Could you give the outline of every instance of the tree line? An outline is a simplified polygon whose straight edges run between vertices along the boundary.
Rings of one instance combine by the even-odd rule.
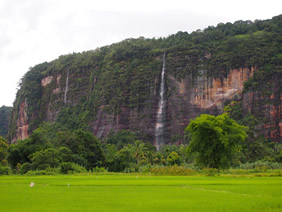
[[[248,128],[239,124],[229,116],[230,111],[217,116],[203,114],[191,121],[185,130],[189,142],[185,145],[183,144],[179,145],[171,144],[163,145],[159,151],[149,142],[141,140],[142,135],[127,130],[123,130],[116,132],[112,132],[104,139],[100,140],[94,136],[91,132],[80,129],[72,131],[62,130],[57,123],[42,123],[39,128],[33,131],[30,137],[9,146],[7,140],[1,137],[0,142],[0,153],[1,173],[8,173],[9,167],[14,173],[25,174],[31,172],[37,172],[46,174],[46,171],[60,173],[64,174],[100,170],[106,170],[112,172],[136,172],[153,167],[178,166],[189,166],[198,169],[204,168],[227,169],[231,167],[235,167],[245,162],[246,141]],[[276,152],[271,155],[264,155],[263,161],[282,163],[281,144]]]

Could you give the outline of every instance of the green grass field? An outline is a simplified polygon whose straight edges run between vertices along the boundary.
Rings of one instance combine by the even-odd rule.
[[[49,211],[144,211],[282,211],[282,177],[239,177],[217,176],[192,176],[182,177],[158,176],[118,175],[100,175],[78,176],[39,176],[35,177],[19,176],[0,176],[0,212],[13,211],[34,211],[38,212]],[[34,187],[29,186],[31,182],[35,183]]]

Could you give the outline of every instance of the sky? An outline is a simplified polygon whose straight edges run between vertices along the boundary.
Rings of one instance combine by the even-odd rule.
[[[190,32],[210,26],[215,26],[219,23],[234,22],[238,20],[259,20],[269,19],[282,13],[282,0],[238,0],[234,1],[222,0],[141,0],[137,1],[133,0],[0,0],[0,105],[12,106],[20,80],[29,69],[39,63],[52,61],[61,55],[90,50],[121,41],[127,38],[137,38],[141,36],[148,38],[166,37],[179,31],[185,31]]]

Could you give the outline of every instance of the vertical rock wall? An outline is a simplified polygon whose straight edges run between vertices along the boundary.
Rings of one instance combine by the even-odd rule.
[[[256,68],[254,67],[250,69],[245,68],[229,70],[227,76],[217,77],[211,77],[204,71],[199,71],[199,73],[195,78],[190,74],[180,81],[170,74],[166,74],[167,105],[164,126],[165,136],[169,142],[174,136],[182,137],[185,127],[189,124],[190,120],[204,113],[212,114],[216,115],[223,111],[223,105],[226,100],[231,100],[236,96],[241,97],[243,89],[243,85],[253,74]],[[65,71],[45,77],[41,80],[42,92],[42,97],[40,107],[40,116],[43,121],[54,122],[61,109],[66,105],[75,105],[79,103],[84,96],[86,102],[96,81],[96,77],[94,82],[89,80],[91,72],[89,70],[77,71],[69,70],[69,74]],[[111,131],[118,131],[124,129],[143,132],[153,143],[155,136],[155,127],[157,116],[159,92],[153,91],[147,105],[139,109],[122,106],[119,114],[112,114],[106,111],[107,105],[101,105],[96,112],[96,116],[89,124],[92,130],[93,134],[100,138],[105,137]],[[281,96],[279,91],[268,97],[278,103],[274,104],[273,103],[267,104],[261,108],[255,106],[259,101],[260,97],[254,92],[250,92],[243,96],[243,104],[246,111],[258,113],[262,110],[262,114],[267,120],[265,125],[260,127],[264,132],[265,136],[278,140],[280,139],[282,134],[281,113]],[[31,118],[35,119],[38,117],[27,117],[27,102],[26,100],[21,103],[16,124],[16,135],[14,140],[23,139],[28,136],[28,129]],[[67,102],[64,103],[65,92],[68,85],[68,95]],[[156,87],[159,87],[160,79],[155,79]],[[80,83],[81,81],[90,83]],[[66,80],[68,75],[69,80]]]
[[[14,143],[17,139],[18,140],[24,139],[28,137],[28,132],[29,122],[27,114],[27,110],[28,106],[27,104],[27,100],[25,99],[20,105],[20,112],[19,110],[18,118],[16,124],[16,136],[13,141]]]

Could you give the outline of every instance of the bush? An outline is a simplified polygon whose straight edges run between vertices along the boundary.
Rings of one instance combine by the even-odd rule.
[[[103,167],[96,167],[92,169],[92,172],[97,173],[107,172],[107,170]]]
[[[6,167],[2,166],[4,167],[0,166],[0,175],[8,175],[9,173],[9,167]]]
[[[150,164],[145,164],[143,165],[138,167],[138,172],[141,173],[149,173],[152,167]]]
[[[62,164],[61,162],[60,173],[65,174],[80,173],[84,173],[88,171],[83,167],[77,164],[70,162],[63,162]]]
[[[171,152],[167,158],[167,161],[169,165],[175,165],[175,164],[179,165],[180,163],[180,157],[177,153],[173,151],[174,152]]]
[[[182,166],[178,166],[174,165],[174,166],[156,167],[150,169],[150,172],[155,175],[163,175],[180,176],[188,176],[196,174],[197,173],[193,170],[189,168],[186,168]]]
[[[208,176],[214,176],[219,174],[219,170],[215,168],[203,168],[202,172]]]
[[[34,170],[36,171],[31,170],[29,171],[24,175],[31,176],[46,175],[56,175],[57,173],[53,171],[49,170]]]
[[[68,174],[69,171],[73,171],[72,164],[71,162],[63,162],[62,164],[61,162],[60,171],[62,174]]]
[[[282,151],[280,151],[278,155],[275,156],[275,158],[276,162],[281,163],[282,163]]]
[[[23,164],[20,169],[20,174],[25,174],[29,171],[32,170],[32,164],[27,162]]]
[[[255,169],[257,171],[266,171],[268,169],[280,169],[282,168],[282,164],[281,163],[265,161],[255,161],[257,162],[249,163],[241,164],[240,167],[242,169]]]

